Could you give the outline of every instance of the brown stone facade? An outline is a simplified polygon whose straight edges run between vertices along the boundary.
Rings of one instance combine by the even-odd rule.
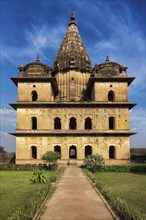
[[[124,164],[129,162],[130,154],[130,135],[135,134],[130,132],[129,123],[129,110],[136,104],[128,102],[128,87],[135,77],[128,77],[126,71],[127,67],[110,61],[108,57],[104,63],[96,65],[92,69],[90,60],[85,48],[80,37],[75,19],[73,11],[71,17],[66,34],[57,55],[52,68],[48,65],[41,63],[38,56],[35,62],[19,67],[19,76],[11,78],[18,88],[18,98],[16,103],[9,104],[17,111],[16,126],[16,131],[11,134],[16,136],[16,164],[38,164],[43,163],[41,156],[47,151],[57,151],[61,152],[61,158],[58,163],[66,165],[70,159],[76,159],[78,165],[82,164],[83,159],[87,156],[93,154],[102,154],[107,164]]]

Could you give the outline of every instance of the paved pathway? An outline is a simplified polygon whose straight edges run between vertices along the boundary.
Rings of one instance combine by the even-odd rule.
[[[56,191],[54,193],[51,199],[46,202],[45,207],[46,205],[45,210],[41,217],[40,216],[40,220],[112,220],[113,218],[111,214],[99,196],[93,188],[87,178],[82,172],[81,169],[75,166],[69,166],[65,171],[63,175],[59,181],[57,185]]]

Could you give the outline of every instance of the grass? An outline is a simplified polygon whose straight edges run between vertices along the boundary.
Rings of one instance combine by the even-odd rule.
[[[6,219],[14,213],[18,208],[22,206],[27,205],[27,203],[31,198],[35,197],[35,194],[39,191],[45,191],[46,193],[47,194],[51,178],[55,175],[55,171],[43,171],[47,178],[47,184],[31,184],[29,180],[31,178],[33,171],[0,171],[0,180],[1,178],[0,187],[0,218],[1,220]]]
[[[124,200],[129,206],[130,207],[134,209],[132,210],[136,210],[138,209],[140,213],[144,215],[146,220],[146,175],[144,174],[125,173],[121,173],[109,172],[111,173],[105,172],[100,172],[93,174],[96,180],[96,182],[102,185],[106,184],[105,185],[106,189],[110,191],[115,197],[118,197]]]

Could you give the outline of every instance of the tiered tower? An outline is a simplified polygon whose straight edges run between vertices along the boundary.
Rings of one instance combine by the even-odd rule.
[[[18,88],[18,98],[17,103],[10,104],[13,108],[17,110],[17,115],[16,132],[10,133],[16,136],[16,164],[43,163],[41,156],[47,151],[57,151],[61,152],[61,159],[59,162],[63,164],[68,164],[71,159],[76,159],[76,163],[80,165],[85,157],[91,154],[102,154],[107,164],[121,164],[129,162],[130,152],[130,135],[134,134],[129,130],[129,110],[136,104],[128,102],[128,87],[135,77],[128,77],[126,72],[127,67],[111,61],[107,57],[105,62],[92,68],[91,63],[78,31],[77,24],[75,20],[74,11],[72,12],[67,31],[57,55],[54,63],[53,68],[40,62],[39,57],[32,63],[19,67],[19,76],[11,78]]]

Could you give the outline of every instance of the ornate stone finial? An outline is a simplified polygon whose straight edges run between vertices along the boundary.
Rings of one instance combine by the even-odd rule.
[[[37,54],[36,62],[40,62],[39,54],[38,56]]]
[[[122,66],[122,72],[126,72],[126,71],[128,68],[124,63]]]
[[[107,56],[105,61],[108,62],[110,61],[109,56]]]
[[[71,15],[71,20],[75,20],[74,14],[74,10],[73,8]]]
[[[24,70],[24,66],[22,65],[21,64],[18,68],[19,72],[22,72]]]
[[[77,24],[75,20],[74,11],[75,10],[72,10],[69,24],[67,25],[70,26],[71,24],[75,24],[77,27]]]

